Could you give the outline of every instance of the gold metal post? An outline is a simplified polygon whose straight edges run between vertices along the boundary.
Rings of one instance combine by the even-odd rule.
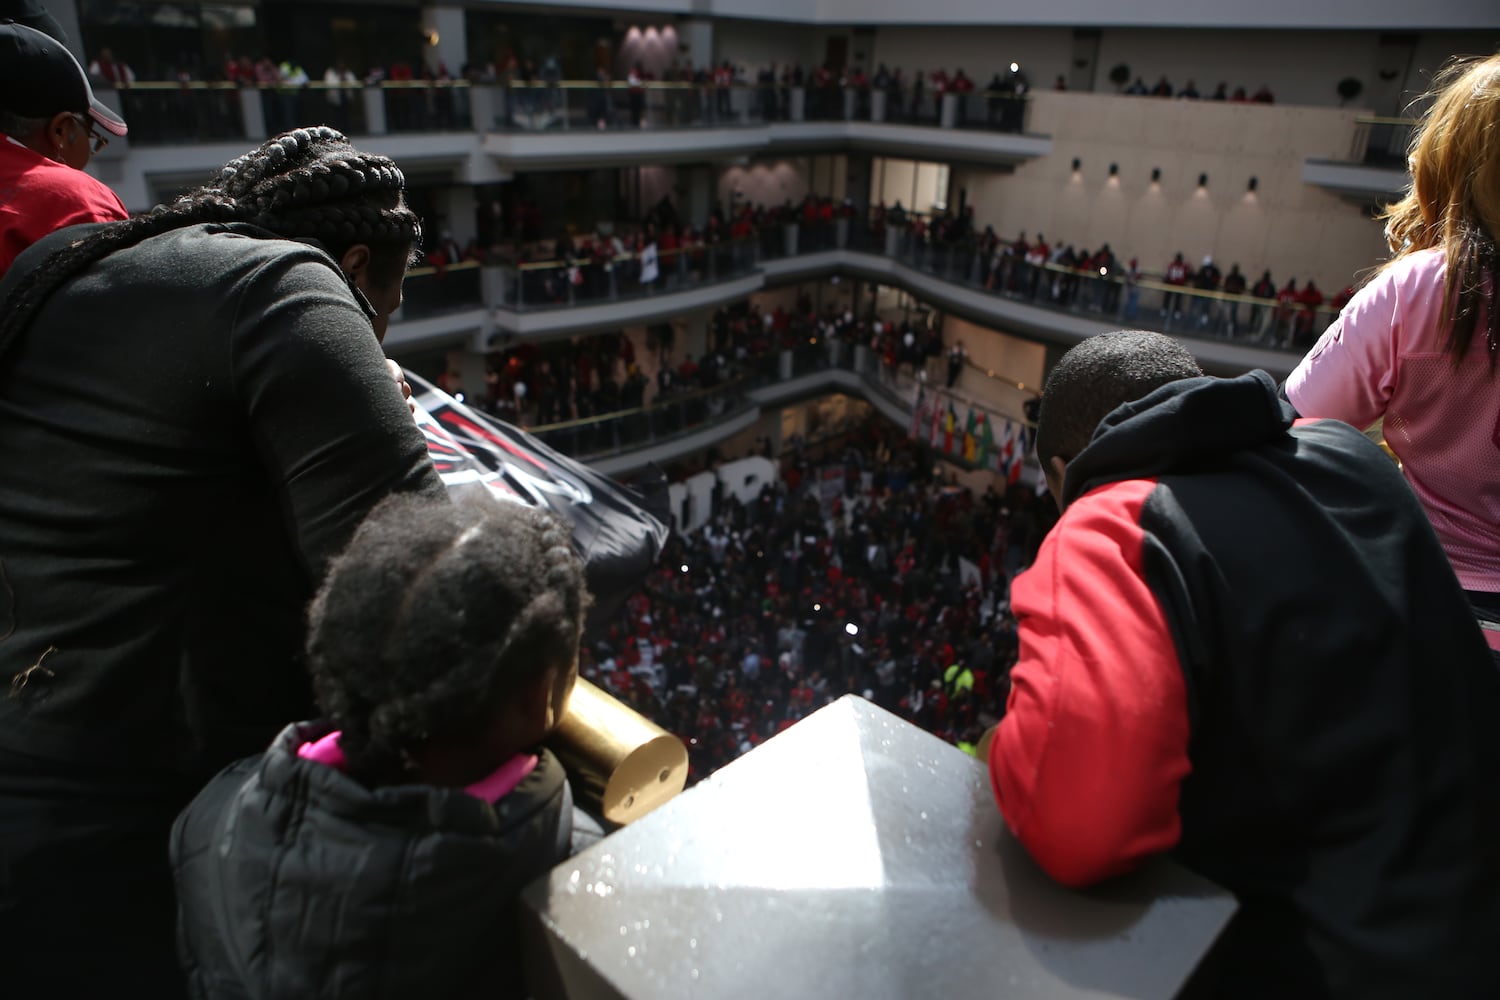
[[[629,824],[675,796],[684,789],[688,774],[688,751],[680,740],[585,679],[578,679],[562,721],[547,743],[568,770],[576,792],[598,804],[604,818],[612,823]]]

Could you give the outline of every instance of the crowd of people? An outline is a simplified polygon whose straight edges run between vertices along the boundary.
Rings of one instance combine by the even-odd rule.
[[[877,417],[838,440],[804,448],[793,442],[783,455],[781,480],[747,505],[727,493],[718,500],[711,521],[696,533],[674,536],[657,567],[600,641],[584,651],[581,672],[681,737],[689,747],[693,778],[701,778],[842,694],[859,694],[953,743],[971,746],[1003,714],[1008,671],[1016,652],[1015,622],[1007,604],[1008,579],[1030,561],[1050,518],[1043,501],[1028,486],[975,493],[934,472],[932,453]],[[825,486],[832,472],[839,488],[830,495]]]
[[[1369,279],[1280,388],[1265,372],[1210,378],[1178,341],[1129,330],[1088,337],[1050,365],[1037,419],[1036,454],[1059,517],[1046,533],[1035,493],[972,494],[934,475],[926,452],[882,425],[837,442],[785,443],[780,479],[746,504],[721,492],[703,530],[678,539],[598,641],[579,649],[589,598],[572,525],[552,514],[452,496],[407,405],[410,387],[381,348],[423,229],[397,164],[324,125],[277,134],[157,211],[122,220],[79,179],[91,153],[126,130],[63,44],[40,28],[0,21],[0,118],[7,179],[32,217],[0,214],[5,234],[36,235],[0,276],[0,554],[0,921],[8,996],[96,996],[131,988],[155,996],[324,995],[379,982],[397,993],[522,993],[517,895],[581,844],[564,770],[541,743],[562,719],[579,666],[687,739],[698,777],[844,691],[855,691],[965,746],[999,717],[985,756],[996,806],[1019,845],[1059,884],[1088,887],[1164,854],[1235,895],[1238,908],[1185,988],[1186,996],[1489,997],[1500,991],[1493,947],[1500,923],[1500,554],[1496,507],[1500,277],[1492,137],[1500,126],[1500,55],[1455,64],[1443,73],[1409,155],[1414,184],[1387,216],[1391,260]],[[932,836],[972,836],[967,817],[933,817]],[[1382,417],[1399,467],[1361,432]],[[846,311],[834,325],[853,338],[860,322]]]
[[[1268,268],[1252,283],[1236,262],[1223,272],[1210,252],[1195,268],[1180,251],[1158,271],[1145,271],[1137,257],[1123,258],[1106,243],[1092,249],[1021,232],[1015,240],[1002,239],[991,224],[980,228],[972,205],[925,214],[880,201],[864,214],[852,202],[809,193],[800,201],[774,206],[743,201],[728,211],[716,204],[701,227],[685,223],[666,197],[637,225],[577,238],[570,234],[542,241],[540,215],[518,233],[524,238],[510,256],[518,268],[516,300],[528,306],[564,304],[575,300],[622,296],[639,286],[647,290],[674,288],[748,269],[758,260],[780,257],[786,252],[784,226],[797,224],[799,253],[836,247],[834,221],[849,222],[845,246],[885,253],[888,230],[898,230],[897,250],[920,268],[948,273],[957,260],[974,261],[973,278],[985,289],[1030,301],[1115,316],[1128,323],[1156,320],[1200,334],[1243,338],[1279,348],[1306,349],[1323,326],[1355,293],[1348,283],[1329,301],[1311,278],[1300,286],[1294,277],[1278,285]],[[1141,308],[1141,280],[1152,280],[1166,286],[1154,315]],[[491,261],[507,259],[504,250],[492,254]]]
[[[466,402],[511,423],[532,427],[598,419],[598,426],[566,429],[560,438],[569,452],[586,454],[625,445],[647,431],[658,433],[695,425],[718,414],[725,402],[704,396],[707,391],[771,377],[770,362],[783,351],[826,356],[829,344],[864,345],[881,361],[887,377],[921,372],[934,382],[944,377],[940,360],[945,350],[939,331],[918,315],[885,322],[871,312],[814,307],[810,297],[802,294],[792,306],[763,310],[758,303],[743,301],[716,309],[709,325],[705,351],[696,359],[691,352],[674,349],[674,329],[669,323],[649,327],[646,346],[652,358],[640,357],[634,340],[619,332],[537,344],[520,344],[487,356],[484,395]],[[436,381],[445,391],[462,392],[456,376],[443,371]],[[629,413],[645,406],[660,410],[648,415]],[[950,388],[957,373],[948,373]]]
[[[1263,84],[1251,95],[1244,86],[1238,86],[1231,92],[1226,82],[1220,82],[1212,93],[1205,98],[1198,89],[1194,80],[1190,79],[1179,89],[1175,89],[1166,76],[1162,75],[1154,86],[1148,87],[1138,75],[1129,85],[1122,88],[1121,93],[1131,96],[1147,96],[1193,100],[1201,99],[1241,103],[1274,104],[1274,94],[1268,85]],[[1066,89],[1060,76],[1057,89]]]
[[[454,73],[443,61],[398,60],[357,73],[341,60],[328,65],[321,76],[312,75],[295,56],[279,61],[268,55],[230,54],[221,66],[208,67],[187,58],[159,70],[163,80],[225,82],[284,95],[266,105],[276,127],[296,125],[308,84],[319,84],[318,111],[335,115],[328,123],[344,127],[363,121],[354,99],[356,89],[386,82],[424,82],[437,89],[456,81],[503,86],[512,95],[511,122],[525,128],[546,127],[580,111],[584,122],[602,128],[648,125],[646,89],[652,83],[682,84],[651,106],[656,125],[728,120],[743,113],[767,121],[792,119],[792,91],[805,91],[804,118],[815,119],[844,118],[843,91],[856,94],[855,117],[870,117],[872,92],[885,94],[885,117],[893,121],[937,121],[943,95],[980,95],[988,105],[982,110],[960,106],[959,116],[1011,131],[1019,130],[1029,81],[1016,64],[996,72],[982,89],[962,69],[917,71],[908,77],[900,67],[879,66],[872,74],[857,66],[835,67],[826,63],[805,69],[800,63],[768,64],[753,70],[726,59],[713,66],[674,62],[656,73],[635,62],[616,75],[601,65],[567,76],[555,54],[537,61],[508,51],[490,62],[465,64]],[[125,90],[138,81],[133,67],[104,47],[88,67],[99,85]],[[462,94],[425,94],[419,104],[443,122],[460,120],[466,106]],[[591,79],[596,85],[571,109],[560,85],[564,79]],[[399,106],[389,127],[400,129],[413,125]],[[735,93],[752,88],[753,96],[737,100]]]

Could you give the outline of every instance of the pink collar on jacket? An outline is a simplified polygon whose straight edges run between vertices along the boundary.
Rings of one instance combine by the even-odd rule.
[[[538,757],[531,754],[518,754],[504,763],[488,776],[464,788],[465,793],[493,804],[515,789],[538,765]],[[346,758],[340,745],[341,731],[335,731],[314,742],[303,743],[298,750],[298,756],[342,771],[347,769]]]

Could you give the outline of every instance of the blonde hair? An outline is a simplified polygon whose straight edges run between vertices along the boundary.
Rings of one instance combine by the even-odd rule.
[[[1445,347],[1456,365],[1467,353],[1483,306],[1489,304],[1486,333],[1493,370],[1500,338],[1495,297],[1500,278],[1497,272],[1496,244],[1500,233],[1500,53],[1489,57],[1454,60],[1434,78],[1432,106],[1414,131],[1407,157],[1412,179],[1407,196],[1387,207],[1385,234],[1395,260],[1414,252],[1441,247],[1447,256],[1443,310],[1449,329]]]

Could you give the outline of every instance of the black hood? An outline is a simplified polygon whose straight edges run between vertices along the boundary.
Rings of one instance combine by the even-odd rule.
[[[1275,381],[1263,370],[1230,379],[1203,377],[1180,380],[1163,386],[1143,398],[1117,407],[1101,421],[1088,446],[1067,466],[1062,499],[1065,506],[1095,488],[1120,480],[1152,478],[1220,461],[1225,455],[1259,446],[1286,435],[1296,417],[1294,409],[1279,397]]]

